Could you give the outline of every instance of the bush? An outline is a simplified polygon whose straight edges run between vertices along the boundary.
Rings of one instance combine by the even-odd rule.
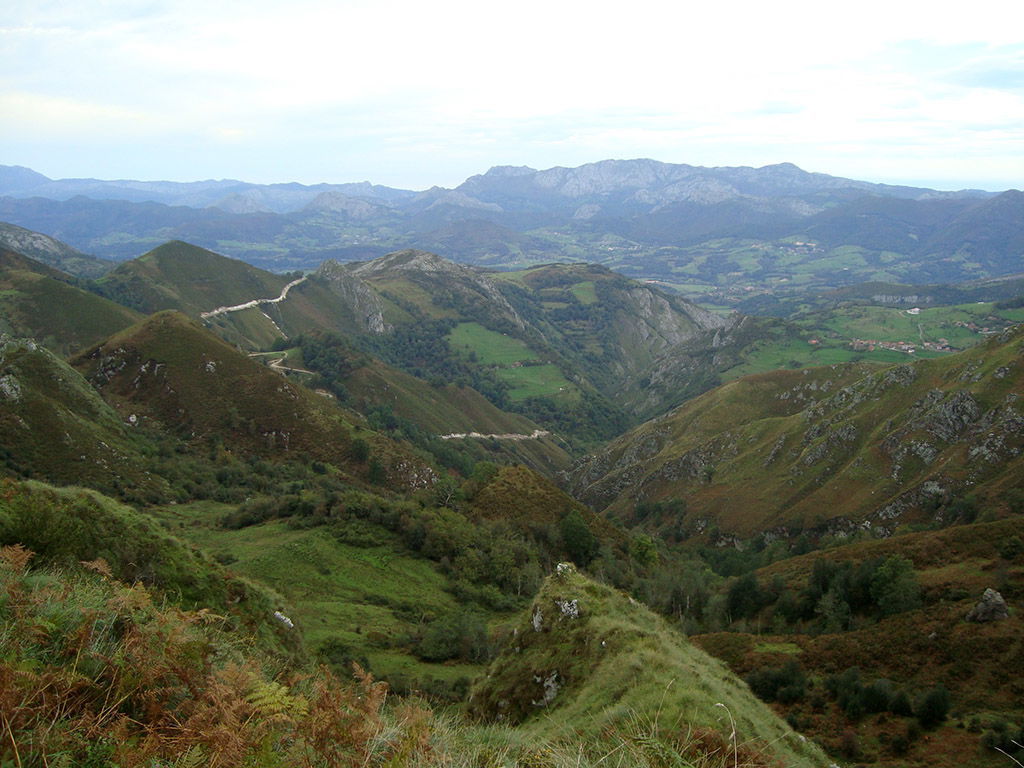
[[[876,570],[870,585],[870,593],[882,615],[887,616],[915,609],[920,606],[920,589],[912,563],[908,559],[898,556],[890,556]]]
[[[445,661],[457,658],[464,661],[477,662],[485,661],[489,654],[486,625],[479,614],[468,611],[458,611],[438,618],[429,625],[415,648],[416,656],[427,661]]]
[[[826,679],[826,688],[835,698],[839,706],[850,719],[857,719],[864,713],[863,698],[863,686],[861,682],[859,668],[852,667],[837,675],[833,675]]]
[[[600,544],[577,509],[573,509],[561,520],[560,529],[563,545],[570,558],[579,566],[587,566],[596,555]]]
[[[990,724],[990,728],[986,729],[982,735],[981,742],[986,748],[1001,751],[1013,757],[1018,753],[1024,753],[1024,727],[1016,727],[1004,720],[997,720]]]
[[[804,697],[807,685],[807,676],[797,661],[790,661],[779,667],[771,667],[763,668],[752,673],[745,680],[755,694],[764,701],[779,701],[783,703],[792,703]]]
[[[945,720],[951,707],[949,691],[941,684],[924,695],[915,713],[921,726],[926,729],[935,728]]]
[[[890,702],[889,711],[898,716],[909,717],[913,716],[913,707],[909,696],[905,690],[901,689],[893,695]]]
[[[888,680],[882,679],[877,679],[872,683],[864,687],[861,694],[861,699],[864,711],[870,714],[878,713],[890,710],[891,704],[893,698],[892,685]]]

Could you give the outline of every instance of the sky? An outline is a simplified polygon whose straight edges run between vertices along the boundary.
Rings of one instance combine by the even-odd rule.
[[[230,177],[258,183],[364,181],[409,189],[454,185],[495,165],[574,166],[609,158],[638,158],[707,166],[755,166],[791,161],[806,170],[872,181],[955,189],[1024,188],[1024,9],[1018,0],[809,2],[711,2],[532,0],[498,3],[463,0],[274,0],[3,0],[0,20],[0,165],[24,165],[53,178],[77,177],[190,180]]]

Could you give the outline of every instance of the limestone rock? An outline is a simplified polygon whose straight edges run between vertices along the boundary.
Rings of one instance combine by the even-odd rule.
[[[966,620],[980,623],[1001,620],[1008,618],[1008,608],[1006,602],[999,592],[991,588],[987,588],[981,599],[967,615]]]

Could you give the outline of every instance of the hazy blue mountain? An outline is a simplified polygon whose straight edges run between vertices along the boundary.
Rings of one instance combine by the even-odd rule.
[[[184,240],[276,272],[314,268],[327,259],[359,260],[406,248],[439,251],[458,262],[514,268],[559,261],[596,261],[634,277],[694,288],[692,296],[714,291],[720,303],[736,305],[735,285],[773,292],[798,257],[801,287],[825,290],[864,281],[931,283],[983,279],[1016,273],[1024,246],[1024,196],[1020,192],[946,191],[871,183],[805,171],[790,163],[761,167],[701,167],[640,159],[603,161],[572,168],[495,167],[451,189],[436,187],[419,193],[369,184],[259,185],[229,180],[182,183],[74,179],[52,180],[23,167],[0,167],[0,219],[59,238],[79,249],[117,260],[132,258],[170,239]]]
[[[0,194],[15,197],[42,197],[54,200],[68,200],[79,195],[99,200],[120,200],[132,202],[153,202],[199,208],[213,206],[237,211],[240,200],[256,203],[255,210],[282,213],[299,210],[323,193],[333,191],[347,195],[391,202],[411,197],[416,193],[362,182],[356,183],[304,185],[296,183],[256,184],[235,180],[209,180],[190,182],[81,179],[52,179],[29,169],[17,166],[0,166]]]

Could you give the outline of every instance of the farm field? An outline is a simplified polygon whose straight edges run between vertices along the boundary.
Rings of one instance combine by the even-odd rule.
[[[541,363],[537,355],[525,342],[510,336],[490,330],[475,322],[468,322],[457,325],[448,336],[449,345],[458,353],[473,357],[479,363],[496,368],[497,376],[510,385],[509,398],[514,401],[535,397],[551,396],[577,391],[558,367],[549,363]]]

